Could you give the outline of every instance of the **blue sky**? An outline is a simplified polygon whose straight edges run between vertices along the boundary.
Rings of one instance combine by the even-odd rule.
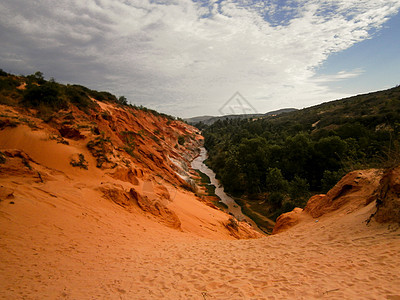
[[[316,76],[335,74],[343,70],[347,70],[349,72],[358,70],[359,75],[342,81],[334,81],[329,84],[330,88],[342,91],[351,94],[362,93],[384,89],[393,87],[400,84],[400,14],[397,14],[384,24],[382,29],[375,33],[371,38],[358,43],[346,50],[333,54],[326,60],[318,71]]]
[[[0,68],[12,73],[29,74],[39,70],[48,78],[53,77],[61,83],[78,83],[94,89],[110,91],[118,96],[125,95],[130,102],[181,117],[204,115],[218,115],[220,109],[235,92],[240,92],[259,113],[287,107],[300,108],[361,93],[388,88],[400,84],[400,15],[400,0],[187,0],[90,0],[84,1],[40,0],[36,1],[4,0],[0,4]]]

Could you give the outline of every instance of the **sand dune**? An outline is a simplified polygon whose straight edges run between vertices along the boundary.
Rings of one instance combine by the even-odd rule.
[[[400,299],[399,255],[400,243],[400,232],[383,225],[373,223],[367,226],[364,221],[375,208],[373,204],[363,209],[344,216],[327,215],[317,220],[312,219],[278,235],[252,240],[217,240],[212,240],[165,227],[145,216],[131,213],[102,199],[84,187],[68,191],[57,185],[51,189],[32,186],[17,194],[13,204],[3,200],[0,207],[1,246],[0,297],[6,299],[220,299]],[[63,197],[60,192],[68,192],[69,197]]]

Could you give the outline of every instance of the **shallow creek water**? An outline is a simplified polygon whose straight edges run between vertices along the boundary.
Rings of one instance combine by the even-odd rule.
[[[229,196],[224,192],[224,188],[216,178],[216,174],[209,167],[204,164],[204,162],[207,158],[207,150],[203,147],[199,149],[201,150],[200,155],[192,161],[191,165],[193,169],[199,170],[210,178],[211,184],[216,187],[215,194],[220,198],[222,202],[228,206],[228,207],[225,211],[235,216],[240,222],[245,220],[249,223],[258,231],[263,233],[252,219],[242,213],[241,207],[235,202],[233,198]]]

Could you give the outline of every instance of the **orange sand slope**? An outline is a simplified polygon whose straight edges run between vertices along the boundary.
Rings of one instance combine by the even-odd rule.
[[[188,191],[197,189],[190,178],[190,160],[195,157],[202,139],[197,129],[184,123],[130,107],[119,107],[114,104],[98,102],[99,106],[98,111],[83,112],[74,107],[67,111],[58,113],[47,123],[34,117],[34,113],[22,109],[0,106],[6,113],[0,116],[0,150],[6,157],[7,163],[0,167],[5,181],[3,185],[16,191],[15,198],[29,187],[36,186],[42,192],[55,194],[54,187],[60,183],[63,190],[58,187],[57,197],[65,197],[79,193],[78,200],[82,201],[83,193],[90,193],[93,199],[104,198],[124,208],[134,215],[141,214],[174,229],[210,238],[248,238],[261,237],[248,224],[241,222],[232,223],[229,216]],[[184,145],[178,144],[178,137],[185,137]],[[38,198],[33,191],[30,198]],[[84,167],[78,163],[84,158]]]
[[[10,184],[14,197],[2,187],[2,201],[0,205],[0,255],[2,259],[0,271],[0,298],[5,299],[318,299],[400,299],[400,256],[400,233],[373,221],[367,227],[365,221],[375,208],[373,203],[350,214],[321,216],[318,220],[310,219],[282,233],[261,239],[245,240],[211,240],[170,228],[153,221],[152,217],[132,213],[99,196],[86,185],[69,186],[61,181],[41,186],[37,182],[22,186],[12,181]]]
[[[261,237],[247,225],[235,222],[226,214],[201,201],[190,189],[188,161],[195,156],[200,138],[191,127],[179,122],[168,124],[167,120],[138,111],[133,114],[112,105],[101,103],[102,114],[84,115],[78,111],[68,112],[47,124],[28,114],[21,118],[20,111],[2,106],[4,113],[0,119],[0,150],[6,161],[0,165],[0,299],[302,299],[400,299],[400,232],[394,224],[378,224],[373,217],[367,226],[366,221],[376,210],[375,201],[383,202],[376,217],[386,218],[398,203],[398,191],[400,176],[396,170],[386,175],[374,170],[350,174],[326,195],[313,196],[304,212],[298,209],[281,218],[279,234],[256,239],[235,239]],[[130,140],[124,142],[120,132],[128,132],[130,138],[134,137],[135,147],[128,149],[134,155],[128,155],[123,149],[131,144]],[[87,169],[71,166],[70,161],[78,161],[80,152],[89,164]],[[103,140],[102,147],[87,148],[89,141],[99,141],[99,135]],[[177,137],[184,134],[187,138],[185,145],[177,145]],[[74,117],[74,123],[66,126],[65,116]],[[157,139],[151,137],[156,131],[163,135]]]

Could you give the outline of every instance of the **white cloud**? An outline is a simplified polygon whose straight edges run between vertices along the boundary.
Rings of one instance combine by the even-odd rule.
[[[357,77],[364,73],[364,70],[362,69],[354,69],[356,70],[349,71],[345,71],[345,70],[337,72],[336,74],[330,75],[319,76],[319,77],[314,79],[314,82],[318,83],[322,83],[338,81],[348,79]]]
[[[331,91],[324,84],[330,80],[344,79],[358,75],[358,71],[322,78],[315,78],[315,69],[321,65],[330,54],[341,51],[360,41],[370,37],[370,31],[381,27],[384,22],[400,8],[400,1],[354,0],[287,1],[285,6],[280,5],[278,0],[266,1],[233,0],[211,1],[206,5],[187,0],[161,1],[134,0],[128,1],[117,0],[59,1],[42,0],[38,1],[6,0],[0,3],[0,36],[2,43],[0,57],[2,67],[17,72],[32,72],[39,69],[47,75],[63,81],[82,83],[91,87],[125,95],[129,100],[176,115],[187,116],[203,114],[217,114],[219,108],[234,92],[239,91],[261,112],[288,106],[304,106],[344,96]]]

